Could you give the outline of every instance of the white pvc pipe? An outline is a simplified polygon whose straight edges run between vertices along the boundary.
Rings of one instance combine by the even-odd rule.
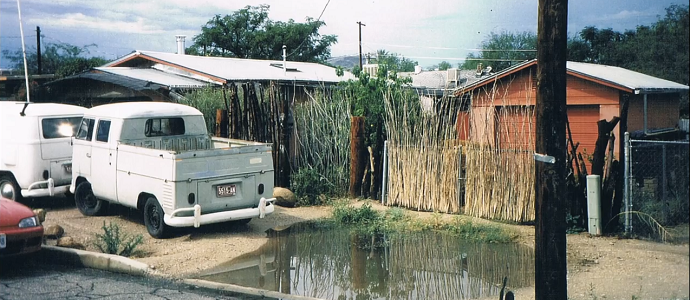
[[[587,175],[587,196],[588,218],[588,232],[593,235],[601,235],[601,211],[600,204],[601,184],[600,175]]]

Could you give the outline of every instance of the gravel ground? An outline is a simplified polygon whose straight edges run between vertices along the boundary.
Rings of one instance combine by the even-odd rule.
[[[88,250],[97,251],[93,244],[95,233],[102,233],[103,222],[116,222],[124,233],[144,235],[144,242],[139,248],[142,252],[132,258],[145,263],[172,278],[185,278],[259,248],[266,240],[265,230],[275,227],[288,226],[295,223],[330,216],[331,208],[327,206],[288,208],[276,207],[275,213],[263,219],[255,219],[246,225],[219,224],[180,230],[171,238],[163,240],[153,239],[147,234],[141,213],[119,206],[112,207],[108,215],[101,217],[83,217],[71,202],[59,198],[28,204],[33,207],[44,207],[48,212],[44,225],[60,224],[65,230],[65,234],[84,244]],[[572,234],[567,236],[568,274],[569,299],[689,299],[690,264],[687,237],[687,224],[680,230],[686,237],[682,244],[666,244],[634,239],[620,239],[613,237],[592,237],[587,234]],[[534,226],[504,225],[519,233],[518,242],[534,247]],[[515,291],[518,299],[534,299],[534,291],[533,287]],[[409,211],[410,215],[417,218],[430,218],[432,214]],[[371,202],[375,209],[386,209],[375,202]],[[355,201],[353,205],[360,205],[366,201]],[[476,220],[481,223],[490,221]]]

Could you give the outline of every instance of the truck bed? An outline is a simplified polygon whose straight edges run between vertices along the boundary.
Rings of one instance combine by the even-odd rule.
[[[198,135],[196,136],[182,136],[160,137],[135,140],[124,140],[120,141],[120,144],[135,146],[145,148],[163,150],[169,151],[178,154],[190,151],[204,150],[219,149],[246,146],[253,146],[266,145],[262,143],[241,140],[216,137],[210,137],[203,135]]]

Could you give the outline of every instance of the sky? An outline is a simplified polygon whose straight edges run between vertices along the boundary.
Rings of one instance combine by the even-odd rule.
[[[19,0],[26,48],[36,49],[36,27],[41,26],[42,43],[66,43],[78,46],[96,44],[89,54],[112,60],[138,50],[176,52],[176,35],[186,35],[186,46],[191,45],[193,37],[201,32],[201,27],[216,14],[226,15],[246,6],[270,5],[269,18],[273,20],[302,22],[308,17],[324,21],[327,25],[319,30],[320,34],[332,34],[337,36],[339,42],[331,47],[331,56],[359,55],[358,22],[362,22],[362,52],[366,54],[382,49],[416,61],[425,68],[445,60],[454,65],[461,63],[468,53],[475,51],[490,33],[537,31],[538,0],[280,0],[244,1],[221,0]],[[688,5],[688,1],[670,0],[570,0],[568,11],[568,33],[573,36],[586,26],[623,31],[641,25],[650,25],[665,15],[665,8],[673,4]],[[0,50],[15,50],[21,48],[17,0],[0,0]],[[0,68],[8,68],[7,60],[0,57]]]

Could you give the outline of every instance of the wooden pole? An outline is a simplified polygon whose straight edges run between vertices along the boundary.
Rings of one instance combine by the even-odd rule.
[[[349,193],[351,197],[357,197],[361,195],[362,178],[364,174],[364,170],[367,164],[366,157],[362,157],[362,153],[365,152],[364,138],[365,132],[365,117],[353,116],[351,118],[351,129],[350,138],[351,148],[350,180]]]
[[[228,136],[228,111],[226,110],[221,109],[217,109],[216,116],[216,122],[215,135],[219,137],[222,137],[227,138]]]
[[[566,61],[568,0],[539,0],[537,46],[537,84],[536,107],[535,178],[536,219],[535,226],[535,300],[567,299],[566,235],[565,204],[566,187],[565,183],[566,135],[565,127],[566,111]]]

